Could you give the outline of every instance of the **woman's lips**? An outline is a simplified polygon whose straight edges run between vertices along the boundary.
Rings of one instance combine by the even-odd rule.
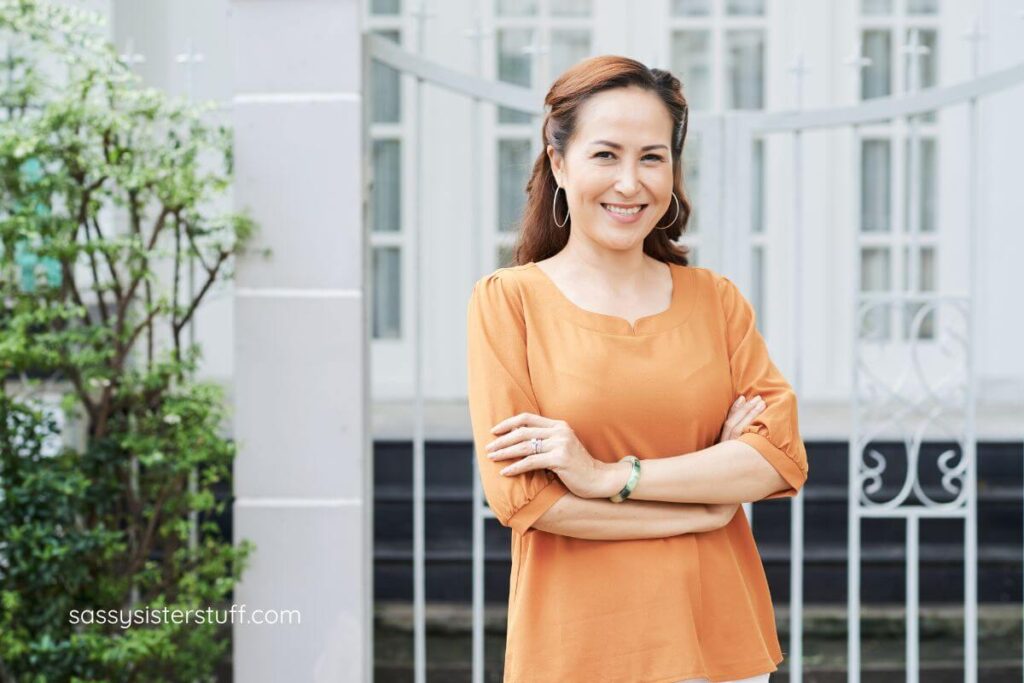
[[[619,223],[629,224],[638,221],[646,209],[648,205],[641,205],[642,208],[633,215],[623,215],[613,211],[608,208],[607,205],[602,204],[602,207],[606,213]]]

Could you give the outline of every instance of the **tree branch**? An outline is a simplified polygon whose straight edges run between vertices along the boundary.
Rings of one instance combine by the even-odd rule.
[[[105,325],[109,322],[109,313],[103,293],[101,283],[94,251],[91,249],[86,249],[90,263],[90,268],[94,281],[94,290],[96,294],[99,306],[101,319]],[[91,237],[88,220],[83,224],[86,234],[87,243],[91,241]]]
[[[222,265],[231,255],[231,251],[220,251],[216,262],[212,269],[207,269],[207,279],[191,304],[184,317],[179,321],[174,330],[176,336],[178,334],[189,321],[193,315],[199,304],[215,281],[219,270]]]
[[[103,254],[111,277],[115,294],[119,297],[123,295],[123,290],[121,284],[120,279],[113,261],[106,249],[101,249]],[[98,219],[94,217],[92,223],[100,242],[105,243],[106,239],[100,227]]]

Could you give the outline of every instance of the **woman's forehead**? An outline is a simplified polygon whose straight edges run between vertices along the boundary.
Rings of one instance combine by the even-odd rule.
[[[636,144],[645,145],[654,142],[668,142],[672,133],[672,119],[667,109],[657,96],[649,92],[636,89],[618,89],[600,93],[588,99],[581,108],[577,121],[578,139],[587,144],[596,139],[612,140],[621,144],[631,144],[632,140],[645,140]],[[653,136],[658,140],[647,140]]]

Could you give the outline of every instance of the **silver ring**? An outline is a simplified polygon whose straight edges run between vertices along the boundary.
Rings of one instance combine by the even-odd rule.
[[[532,438],[531,442],[533,446],[533,454],[537,454],[539,452],[542,439],[538,438]]]

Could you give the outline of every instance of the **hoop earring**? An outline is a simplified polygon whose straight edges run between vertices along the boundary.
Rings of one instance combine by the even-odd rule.
[[[679,216],[680,208],[679,201],[674,192],[673,191],[672,196],[675,201],[676,207],[676,213],[672,220],[668,225],[664,226],[653,226],[657,229],[663,230],[672,227],[675,223]]]
[[[556,185],[556,190],[553,197],[552,213],[555,224],[560,228],[564,227],[569,220],[570,216],[568,210],[565,218],[562,223],[558,223],[556,213],[556,207],[558,191],[563,188]]]

